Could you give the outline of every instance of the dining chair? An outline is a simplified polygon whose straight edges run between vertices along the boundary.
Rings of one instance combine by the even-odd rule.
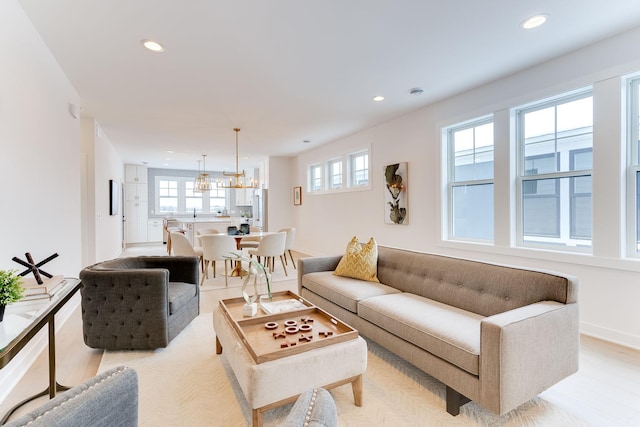
[[[209,263],[212,262],[213,277],[216,278],[216,261],[224,261],[225,271],[225,286],[228,286],[228,274],[227,262],[231,263],[231,259],[225,258],[237,251],[235,240],[232,236],[221,234],[206,234],[201,236],[204,266],[204,273],[201,278],[200,285],[203,284],[205,277],[208,278]]]
[[[172,249],[171,233],[176,232],[183,234],[185,234],[186,230],[182,228],[178,227],[169,227],[169,222],[166,218],[164,219],[163,220],[163,229],[166,237],[167,251],[168,254],[171,255]]]
[[[201,270],[204,271],[203,254],[202,247],[194,247],[189,240],[183,233],[179,232],[171,232],[170,235],[172,246],[173,254],[177,256],[194,256],[198,257],[199,262],[201,266]]]
[[[262,231],[259,227],[250,226],[250,234],[246,237],[242,238],[240,245],[240,249],[254,249],[258,247],[261,239],[261,237],[250,235],[253,233],[258,233]]]
[[[285,250],[284,255],[285,262],[288,266],[287,257],[287,251],[292,262],[294,268],[297,268],[291,250],[295,241],[296,229],[292,227],[284,228],[278,231],[280,232],[286,232]]]
[[[200,241],[200,236],[210,234],[220,234],[219,230],[218,230],[214,228],[206,228],[208,229],[197,230],[196,235],[197,233],[196,237],[201,246],[202,246],[201,239]]]
[[[279,233],[270,234],[263,236],[257,249],[249,249],[250,256],[257,256],[259,262],[261,262],[261,257],[265,257],[265,261],[263,264],[272,274],[274,270],[274,261],[276,256],[279,256],[286,276],[288,275],[283,257],[285,251],[286,233],[282,232],[277,232]]]

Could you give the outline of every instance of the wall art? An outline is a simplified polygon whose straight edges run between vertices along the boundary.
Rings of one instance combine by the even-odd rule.
[[[385,201],[384,205],[385,219],[385,223],[392,224],[408,224],[407,189],[408,175],[407,170],[408,162],[399,163],[388,165],[384,167],[385,188],[384,195]]]

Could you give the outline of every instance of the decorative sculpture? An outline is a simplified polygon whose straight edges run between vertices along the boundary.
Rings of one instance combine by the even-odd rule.
[[[36,264],[33,259],[31,254],[29,252],[25,253],[26,260],[28,261],[24,261],[16,257],[13,257],[12,260],[28,268],[18,275],[25,276],[30,273],[33,273],[35,279],[39,286],[44,283],[40,275],[42,275],[48,278],[52,278],[53,276],[45,271],[40,269],[40,267],[59,256],[57,253],[55,253],[43,260]]]

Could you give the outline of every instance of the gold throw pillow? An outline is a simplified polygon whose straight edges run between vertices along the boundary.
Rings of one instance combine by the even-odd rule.
[[[345,254],[340,261],[333,274],[339,276],[348,277],[367,281],[378,282],[377,273],[377,260],[378,254],[376,242],[373,237],[364,245],[360,243],[355,235],[348,244],[346,250]]]

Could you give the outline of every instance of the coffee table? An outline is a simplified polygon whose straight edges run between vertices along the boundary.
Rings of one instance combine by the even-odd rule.
[[[213,313],[213,322],[216,335],[216,353],[221,354],[224,349],[229,364],[252,410],[252,426],[261,427],[265,411],[293,401],[307,389],[317,387],[328,389],[351,383],[356,406],[362,406],[362,377],[367,365],[367,344],[354,329],[300,297],[289,291],[273,293],[274,300],[295,298],[304,303],[305,308],[287,312],[267,315],[260,308],[257,316],[243,318],[241,306],[245,301],[241,298],[222,300]],[[283,338],[274,338],[273,333],[279,333],[284,330],[283,323],[287,320],[293,320],[304,325],[303,319],[314,325],[311,331],[288,334]],[[264,327],[269,322],[277,322],[280,327],[274,330]],[[302,334],[312,337],[310,341],[299,341]]]

